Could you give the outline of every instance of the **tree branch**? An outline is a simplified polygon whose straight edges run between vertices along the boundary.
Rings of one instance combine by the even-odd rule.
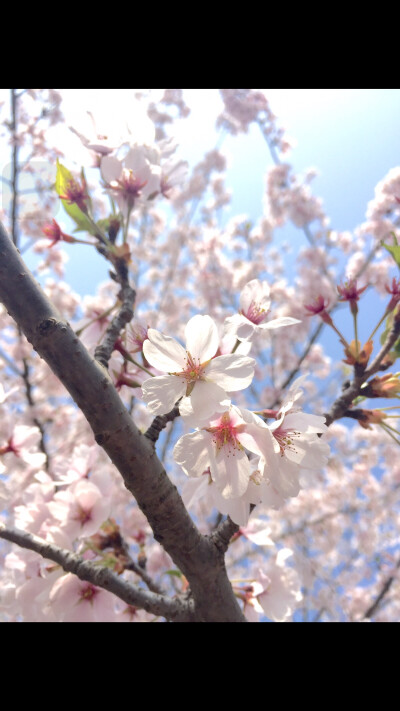
[[[155,417],[152,423],[145,433],[145,435],[148,439],[154,443],[156,442],[158,438],[161,431],[165,428],[168,423],[172,421],[179,416],[179,408],[175,406],[169,413],[163,415],[159,415]]]
[[[391,349],[399,337],[400,333],[400,318],[396,317],[394,321],[392,328],[388,335],[384,344],[369,368],[359,375],[355,374],[353,382],[346,388],[342,394],[333,404],[328,413],[325,413],[326,421],[328,427],[332,422],[345,416],[353,401],[357,397],[362,394],[361,386],[374,374],[378,371],[385,356]]]
[[[393,574],[384,584],[381,591],[372,605],[368,609],[364,614],[363,619],[370,618],[374,615],[380,604],[385,596],[388,592],[394,580],[395,580],[396,574]],[[400,567],[400,557],[395,568],[396,572]]]
[[[223,555],[212,540],[200,534],[189,515],[176,488],[171,482],[155,452],[153,443],[138,430],[118,394],[105,368],[93,359],[67,322],[60,317],[32,276],[0,222],[0,298],[33,347],[47,363],[66,388],[90,424],[96,441],[106,452],[122,476],[126,487],[133,495],[153,530],[155,539],[162,545],[188,580],[194,602],[194,616],[197,621],[238,622],[246,621],[235,596],[226,573]]]
[[[106,331],[102,344],[95,349],[95,357],[101,365],[107,368],[115,343],[121,332],[132,319],[134,314],[134,305],[136,297],[136,291],[129,285],[127,268],[125,260],[117,259],[114,264],[116,271],[115,279],[121,284],[121,289],[118,296],[121,302],[121,306],[117,314],[112,320]]]
[[[165,595],[147,591],[128,582],[107,568],[97,565],[92,562],[83,560],[80,556],[67,550],[61,548],[25,531],[5,527],[4,524],[0,523],[0,537],[39,554],[44,558],[53,561],[59,565],[67,572],[75,574],[79,579],[87,581],[112,593],[129,605],[143,609],[152,614],[163,617],[172,621],[187,622],[193,620],[193,604],[191,600],[179,598],[171,599]]]

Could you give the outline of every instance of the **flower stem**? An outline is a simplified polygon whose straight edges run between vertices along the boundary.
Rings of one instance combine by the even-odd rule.
[[[136,361],[129,355],[128,354],[124,354],[124,358],[133,364],[137,367],[142,370],[148,374],[152,377],[155,377],[153,373],[152,373],[147,369]]]
[[[355,312],[353,312],[354,327],[355,339],[355,355],[357,360],[359,352],[358,343],[358,338],[357,319],[357,313]]]
[[[399,432],[388,426],[381,423],[381,425],[380,425],[384,430],[396,443],[400,445],[400,439],[398,439],[390,432],[392,431],[396,433],[396,434],[400,434]]]
[[[372,339],[376,332],[387,316],[388,314],[387,309],[371,334],[367,340],[368,341],[372,340]]]
[[[85,329],[95,322],[104,318],[111,314],[113,310],[117,307],[118,303],[119,302],[117,302],[108,309],[87,322],[86,324],[76,331],[75,330],[76,335],[80,336]]]

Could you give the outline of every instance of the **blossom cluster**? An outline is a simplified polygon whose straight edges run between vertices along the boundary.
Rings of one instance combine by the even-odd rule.
[[[275,411],[262,410],[257,413],[232,404],[231,395],[248,387],[254,378],[255,359],[238,352],[240,346],[250,346],[254,333],[264,334],[271,330],[297,324],[298,320],[291,317],[269,319],[270,291],[267,282],[254,279],[246,284],[240,295],[238,314],[225,319],[225,331],[236,338],[236,345],[230,354],[219,355],[220,340],[216,324],[211,317],[198,315],[191,318],[185,328],[186,348],[174,339],[150,327],[143,343],[143,353],[149,365],[166,374],[154,376],[144,381],[141,389],[143,400],[153,415],[167,414],[177,404],[184,424],[195,430],[182,435],[174,447],[173,456],[188,477],[196,479],[196,485],[191,486],[190,498],[207,496],[210,506],[229,516],[237,524],[246,526],[252,509],[259,504],[274,508],[281,506],[287,498],[297,496],[300,490],[299,475],[305,469],[321,469],[326,463],[330,447],[320,438],[327,429],[323,417],[302,412],[295,405],[302,393],[300,386],[306,376],[301,376],[291,387],[279,409]],[[266,422],[267,418],[273,418],[271,425]]]
[[[211,534],[224,515],[240,527],[230,543],[224,560],[232,586],[247,619],[289,620],[303,598],[302,618],[362,619],[382,590],[389,590],[378,610],[378,620],[398,618],[400,594],[397,572],[399,465],[391,414],[368,409],[353,431],[334,421],[328,429],[321,414],[337,396],[338,382],[323,343],[312,342],[299,368],[299,357],[308,338],[311,318],[305,318],[304,308],[328,325],[338,302],[349,301],[352,315],[357,309],[352,293],[337,287],[337,249],[347,256],[345,275],[358,275],[387,299],[385,330],[391,327],[388,311],[398,303],[399,283],[387,281],[394,260],[387,251],[377,259],[366,260],[366,237],[373,235],[375,247],[381,239],[396,252],[400,196],[400,169],[391,170],[377,188],[363,224],[352,232],[330,231],[321,201],[310,192],[311,171],[298,177],[282,155],[290,147],[262,91],[221,89],[224,107],[217,126],[233,136],[259,127],[276,166],[266,169],[261,214],[235,215],[226,223],[222,216],[230,202],[229,162],[221,149],[222,139],[191,168],[174,156],[176,144],[168,136],[174,119],[188,114],[181,90],[166,90],[159,103],[149,103],[150,130],[141,135],[134,126],[126,133],[105,129],[97,115],[93,135],[75,132],[100,174],[99,200],[83,177],[60,188],[57,201],[78,217],[74,233],[87,230],[90,242],[73,237],[49,216],[55,214],[47,197],[45,210],[20,211],[20,233],[27,239],[47,235],[33,246],[43,257],[36,274],[63,277],[67,254],[85,244],[122,257],[137,294],[134,322],[117,338],[107,371],[140,430],[146,432],[156,416],[180,412],[160,441],[158,452],[202,534]],[[110,569],[143,586],[140,569],[170,593],[181,593],[187,584],[162,546],[153,539],[150,526],[94,440],[90,428],[66,401],[62,386],[19,336],[12,337],[12,320],[0,306],[1,343],[0,426],[0,496],[3,521]],[[140,621],[156,619],[154,615],[127,606],[113,594],[77,578],[28,551],[2,542],[0,550],[0,619],[47,621]],[[120,286],[114,279],[81,300],[65,282],[47,278],[43,289],[94,355],[119,307]],[[41,130],[59,116],[58,99],[52,111],[37,111],[37,123],[18,135],[28,156],[31,137],[39,157],[50,132]],[[286,281],[286,253],[293,254],[294,244],[280,242],[276,230],[290,220],[306,246],[300,249],[294,286]],[[377,374],[359,394],[364,397],[399,397],[399,373]],[[347,349],[342,373],[346,376],[366,350],[356,336]],[[312,379],[303,374],[288,391],[280,384],[293,372],[312,372]],[[96,229],[73,208],[90,215],[107,240],[98,245]],[[97,221],[92,206],[103,218],[109,197],[113,215]],[[38,90],[30,90],[17,101],[37,101]],[[237,313],[228,315],[233,293],[239,295]],[[393,436],[391,443],[378,423],[378,413]],[[318,392],[318,377],[324,381],[324,392]],[[52,166],[63,155],[53,151]],[[328,455],[333,440],[336,457]]]

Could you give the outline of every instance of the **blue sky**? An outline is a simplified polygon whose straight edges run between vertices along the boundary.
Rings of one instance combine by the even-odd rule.
[[[278,118],[278,123],[286,127],[288,135],[295,139],[296,146],[288,157],[296,172],[302,172],[310,167],[317,167],[319,174],[312,183],[314,194],[322,198],[326,213],[331,217],[331,229],[351,230],[364,219],[367,203],[374,197],[374,187],[390,169],[400,163],[400,89],[277,89],[265,89],[272,110]],[[247,213],[254,221],[260,216],[265,171],[272,163],[268,150],[257,128],[253,126],[247,135],[224,137],[222,149],[228,156],[227,184],[233,191],[232,207],[226,214],[226,219],[238,213]],[[193,165],[216,143],[215,118],[222,105],[218,89],[192,89],[184,91],[184,97],[193,111],[188,119],[178,121],[175,134],[179,144],[178,155]],[[83,126],[82,118],[87,108],[102,120],[117,121],[124,115],[132,115],[131,90],[93,89],[63,90],[64,100],[62,107],[68,125]],[[67,266],[66,279],[79,293],[91,293],[100,278],[105,278],[106,268],[101,259],[91,260],[90,275],[85,265],[85,284],[82,283],[81,255],[69,247],[70,261]],[[64,136],[70,134],[65,163],[73,169],[72,161],[80,156],[71,147],[77,147],[79,140],[66,130]],[[4,166],[8,162],[7,147],[3,143],[0,154]],[[9,89],[0,91],[0,100],[8,101]],[[289,227],[287,233],[291,239],[299,239],[299,231],[293,232]]]
[[[367,203],[374,197],[374,187],[400,160],[400,89],[265,89],[271,108],[296,145],[286,159],[293,164],[295,172],[300,173],[311,167],[316,167],[319,173],[312,183],[313,194],[322,198],[325,210],[331,220],[331,229],[351,230],[364,220]],[[222,150],[228,157],[227,184],[232,190],[232,205],[226,213],[226,220],[235,215],[245,213],[255,222],[261,214],[265,171],[273,164],[267,147],[257,127],[253,125],[248,134],[223,137]],[[184,89],[184,97],[192,111],[188,119],[178,120],[174,133],[179,145],[177,154],[192,166],[203,157],[204,152],[215,146],[218,138],[214,121],[223,104],[217,89]],[[62,91],[64,99],[62,107],[67,124],[84,131],[87,110],[91,110],[96,118],[113,126],[125,116],[133,117],[140,132],[143,123],[140,115],[132,115],[132,90],[67,89]],[[89,247],[63,246],[69,255],[65,278],[74,290],[82,294],[94,294],[99,281],[106,279],[108,267],[104,260]],[[65,127],[60,135],[61,147],[67,153],[64,162],[71,169],[78,168],[82,152],[80,141]],[[301,231],[288,224],[276,237],[290,242],[296,248],[306,243]],[[56,217],[67,232],[71,227],[68,218],[61,208]],[[3,144],[0,150],[3,170],[9,160],[8,147]],[[0,100],[9,100],[9,90],[0,90]],[[25,259],[32,264],[30,255],[26,252]]]

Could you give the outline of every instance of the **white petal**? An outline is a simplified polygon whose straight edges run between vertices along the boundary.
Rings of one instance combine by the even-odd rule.
[[[215,487],[209,486],[209,476],[205,475],[199,477],[187,479],[183,485],[181,497],[187,509],[196,505],[201,499],[206,497],[210,489]]]
[[[149,164],[144,155],[143,151],[140,147],[136,146],[131,148],[127,154],[124,161],[124,167],[129,170],[133,170],[132,171],[134,175],[139,175],[140,178],[147,179],[150,177],[150,168]]]
[[[216,383],[204,381],[197,381],[191,394],[190,399],[194,417],[198,418],[199,421],[209,418],[215,413],[225,411],[230,404],[230,400],[227,396],[226,392]],[[179,413],[184,417],[185,409]]]
[[[233,499],[228,499],[222,495],[216,485],[212,485],[212,491],[211,491],[214,501],[215,506],[223,515],[229,515],[232,521],[240,526],[245,526],[247,525],[250,513],[250,504],[245,496]]]
[[[175,446],[173,452],[174,459],[182,468],[187,475],[195,477],[202,475],[209,465],[210,455],[210,449],[212,445],[212,438],[210,433],[203,431],[196,431],[196,432],[183,435],[178,441]]]
[[[286,415],[284,422],[284,428],[290,430],[298,430],[304,433],[309,434],[326,432],[328,428],[325,424],[325,417],[308,413],[306,413],[299,411],[301,412],[290,413]]]
[[[193,357],[201,363],[208,361],[215,355],[219,345],[219,340],[217,328],[215,323],[211,317],[206,315],[197,315],[190,319],[185,328],[186,348]]]
[[[218,451],[217,456],[213,457],[210,463],[210,468],[212,477],[224,498],[240,498],[246,491],[248,486],[251,471],[250,467],[250,463],[244,451],[238,449],[233,452],[231,448],[223,447]]]
[[[238,433],[237,437],[241,444],[253,453],[263,456],[268,461],[274,462],[275,457],[274,444],[274,438],[268,427],[263,427],[256,424],[248,424],[245,431]]]
[[[145,186],[144,185],[141,191],[143,198],[147,198],[154,194],[160,192],[161,168],[158,166],[152,166],[151,172]]]
[[[236,334],[238,340],[245,341],[252,338],[253,334],[256,329],[255,325],[246,318],[242,317],[243,321],[238,326]]]
[[[241,292],[240,297],[240,309],[245,313],[247,312],[252,302],[256,303],[263,309],[267,311],[270,305],[270,301],[269,297],[270,293],[268,282],[255,279],[247,283]]]
[[[122,163],[115,157],[106,156],[101,159],[101,174],[105,182],[109,183],[120,178],[122,171]]]
[[[260,324],[258,328],[267,329],[274,329],[283,327],[296,324],[301,322],[300,320],[290,317],[279,317],[276,319],[274,319],[266,323]]]
[[[205,371],[206,379],[215,382],[227,392],[232,392],[244,389],[250,385],[254,376],[255,360],[251,358],[234,354],[229,354],[216,357],[208,364]]]
[[[158,331],[150,328],[148,331],[148,337],[143,344],[143,352],[148,362],[154,367],[161,371],[173,373],[176,372],[181,372],[185,369],[187,356],[185,349],[174,339],[165,335]]]
[[[186,382],[176,376],[168,375],[151,378],[143,382],[142,387],[142,391],[143,399],[150,411],[156,415],[165,414],[171,411],[177,400],[186,392]]]

